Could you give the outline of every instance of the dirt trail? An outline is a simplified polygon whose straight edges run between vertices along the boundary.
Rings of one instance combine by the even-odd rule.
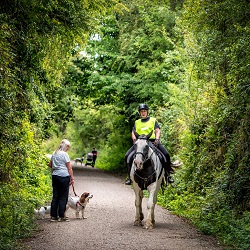
[[[43,250],[47,250],[72,249],[76,250],[80,249],[93,250],[105,249],[148,250],[220,250],[222,249],[216,240],[210,237],[199,234],[195,229],[186,222],[180,218],[171,214],[160,206],[156,206],[155,213],[156,224],[154,230],[146,230],[141,227],[135,227],[133,224],[135,214],[134,199],[134,193],[130,186],[124,185],[124,179],[114,176],[92,167],[82,167],[78,166],[74,167],[75,185],[75,190],[78,195],[86,191],[92,193],[94,196],[90,201],[86,208],[85,215],[88,219],[80,220],[75,219],[74,211],[70,209],[68,213],[71,222],[50,222],[48,215],[44,220],[39,220],[40,229],[38,233],[23,244],[22,249]],[[143,208],[144,215],[146,213],[146,200],[144,197]],[[71,188],[71,193],[74,194]]]

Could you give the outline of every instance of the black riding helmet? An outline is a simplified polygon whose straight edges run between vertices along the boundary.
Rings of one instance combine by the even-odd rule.
[[[149,109],[147,105],[143,103],[144,104],[139,104],[138,108],[138,112],[140,112],[140,110],[144,109],[148,111],[148,109]]]

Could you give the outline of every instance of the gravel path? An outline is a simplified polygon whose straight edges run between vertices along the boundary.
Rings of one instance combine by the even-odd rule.
[[[153,230],[148,230],[138,227],[133,226],[135,213],[134,200],[134,193],[130,186],[125,186],[123,178],[113,176],[98,169],[90,167],[82,167],[78,166],[74,167],[75,185],[75,190],[78,195],[86,191],[92,193],[93,197],[90,201],[86,208],[85,215],[86,219],[77,220],[73,210],[69,209],[68,215],[71,222],[50,222],[48,215],[44,220],[38,220],[40,229],[34,236],[23,243],[22,249],[41,250],[78,249],[95,250],[104,249],[149,250],[218,250],[222,249],[216,240],[210,237],[199,234],[195,229],[182,219],[171,214],[160,206],[156,206],[155,213],[156,224]],[[144,197],[143,208],[144,215],[146,213],[146,200]],[[74,194],[71,188],[71,193]]]

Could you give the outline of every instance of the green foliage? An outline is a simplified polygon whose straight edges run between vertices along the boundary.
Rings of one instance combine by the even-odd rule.
[[[116,1],[91,1],[91,4],[87,2],[70,0],[62,1],[46,1],[14,0],[10,2],[2,0],[0,8],[0,99],[2,104],[0,110],[1,129],[0,134],[0,157],[1,161],[0,172],[0,190],[1,230],[0,234],[1,248],[6,249],[12,249],[16,239],[23,235],[27,235],[33,227],[33,210],[35,206],[39,206],[49,199],[51,190],[50,173],[47,169],[47,160],[44,153],[40,148],[43,139],[50,137],[52,133],[65,130],[66,122],[72,119],[74,106],[76,102],[71,89],[62,85],[62,78],[77,45],[85,45],[88,36],[99,23],[99,17],[114,10],[119,11],[125,7]]]
[[[246,92],[239,91],[245,81],[240,68],[236,73],[234,68],[239,65],[238,56],[241,52],[243,47],[248,44],[249,33],[246,27],[244,34],[236,27],[245,27],[249,21],[247,18],[243,20],[238,18],[240,12],[243,16],[247,16],[246,3],[240,3],[223,1],[219,4],[211,5],[207,3],[203,5],[195,5],[188,0],[184,13],[184,19],[189,20],[185,24],[189,29],[190,32],[189,37],[193,35],[199,47],[189,44],[189,48],[194,51],[191,55],[197,58],[194,66],[191,80],[193,88],[188,88],[192,99],[196,91],[201,100],[196,99],[193,108],[193,116],[189,128],[193,138],[189,142],[189,152],[193,151],[190,155],[194,161],[188,163],[196,166],[192,171],[186,176],[192,175],[191,180],[199,179],[199,183],[192,183],[194,189],[201,190],[204,185],[208,187],[213,184],[213,180],[219,172],[223,171],[228,177],[224,179],[227,183],[228,195],[227,203],[234,209],[247,209],[249,197],[249,189],[245,187],[246,179],[239,176],[249,170],[246,161],[249,160],[248,133],[245,126],[249,123],[249,98]],[[211,18],[212,14],[219,11],[219,18]],[[242,47],[230,45],[240,42]],[[214,31],[208,34],[207,29]],[[203,7],[207,11],[200,11]],[[248,55],[243,60],[248,60]],[[244,197],[239,193],[240,189]],[[195,14],[192,18],[189,15]],[[242,82],[237,80],[242,78]]]
[[[153,2],[133,2],[127,1],[126,5],[131,10],[123,15],[118,13],[115,17],[111,16],[104,18],[98,33],[91,37],[84,52],[73,61],[73,65],[69,69],[69,75],[66,80],[72,85],[83,100],[87,97],[93,98],[94,103],[98,105],[113,104],[123,108],[124,111],[129,117],[139,102],[146,102],[155,106],[164,105],[164,95],[168,88],[169,82],[178,83],[177,71],[173,70],[173,64],[179,64],[178,60],[175,61],[176,56],[172,53],[180,36],[177,30],[173,29],[175,22],[174,13],[170,11],[168,4],[161,1],[157,1],[158,5]],[[157,99],[157,103],[153,100]]]
[[[126,125],[124,123],[124,117],[119,114],[120,109],[111,105],[99,106],[101,107],[95,106],[91,102],[83,109],[77,110],[75,114],[75,122],[71,123],[68,129],[68,138],[72,138],[72,145],[74,152],[74,157],[80,157],[83,153],[86,154],[91,151],[94,146],[98,150],[97,167],[107,170],[118,171],[125,169],[124,164],[124,155],[129,147],[130,139],[129,135],[124,133],[127,129]]]
[[[8,150],[1,144],[1,156],[2,166],[1,171],[0,194],[0,219],[1,233],[0,231],[1,247],[4,249],[11,249],[16,239],[22,236],[26,236],[30,233],[34,226],[33,221],[34,208],[38,207],[50,198],[51,190],[51,186],[50,173],[47,166],[48,161],[33,139],[34,134],[30,125],[29,122],[24,120],[23,122],[19,124],[18,130],[15,134],[18,138],[18,146],[15,146],[12,141],[9,141]]]
[[[106,145],[101,146],[101,150],[99,155],[98,156],[97,167],[102,169],[105,170],[118,173],[126,173],[126,169],[124,161],[124,156],[127,150],[125,149],[129,148],[129,145],[125,144],[123,148],[122,146],[124,137],[121,135],[112,134],[109,138]]]
[[[171,82],[176,82],[177,78],[174,77],[173,66],[170,58],[172,58],[171,53],[173,51],[178,40],[179,35],[175,29],[173,29],[175,22],[174,14],[170,11],[168,3],[161,1],[152,2],[146,1],[133,2],[127,1],[127,4],[130,8],[130,12],[128,15],[120,16],[118,20],[121,28],[119,40],[120,44],[120,52],[116,62],[119,66],[119,70],[130,74],[135,83],[133,89],[134,100],[138,103],[142,102],[146,102],[155,106],[160,106],[164,104],[164,97],[167,93],[168,89],[168,84]]]
[[[196,1],[185,1],[178,23],[180,29],[184,31],[185,50],[177,48],[185,59],[183,63],[185,69],[181,84],[175,87],[175,92],[171,92],[172,114],[178,113],[179,117],[174,115],[169,136],[176,142],[175,147],[184,164],[181,170],[175,175],[176,183],[176,189],[166,189],[167,195],[159,200],[173,211],[188,218],[203,232],[215,235],[223,242],[228,245],[232,245],[238,249],[249,249],[249,237],[245,237],[249,230],[249,202],[250,198],[249,179],[249,133],[247,127],[249,127],[249,90],[247,72],[245,68],[249,59],[244,53],[247,49],[249,41],[248,19],[249,4],[244,1],[223,1],[216,3],[209,1],[204,2]],[[182,100],[178,100],[173,96],[177,94]]]

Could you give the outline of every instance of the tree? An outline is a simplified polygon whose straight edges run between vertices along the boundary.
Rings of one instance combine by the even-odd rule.
[[[114,0],[85,2],[70,0],[48,1],[14,0],[10,2],[3,0],[0,7],[0,54],[1,58],[0,67],[0,98],[3,104],[0,108],[1,127],[0,138],[0,158],[2,162],[0,169],[0,179],[1,197],[0,207],[1,213],[1,229],[0,237],[3,248],[13,248],[12,244],[20,234],[28,233],[31,223],[33,207],[43,200],[49,192],[49,189],[44,188],[36,175],[45,183],[49,182],[49,176],[46,172],[46,161],[42,151],[37,148],[41,140],[48,137],[56,122],[64,126],[64,121],[72,116],[71,106],[61,105],[71,103],[66,97],[63,101],[59,100],[68,90],[62,94],[63,90],[61,84],[63,74],[71,58],[71,53],[78,43],[85,44],[88,36],[99,22],[98,20],[100,16],[123,8],[121,4]],[[14,211],[9,211],[9,207],[13,207]],[[16,208],[15,203],[19,204],[17,212]],[[10,198],[8,191],[12,193]],[[40,200],[34,197],[41,197]],[[37,191],[41,195],[36,195]]]

